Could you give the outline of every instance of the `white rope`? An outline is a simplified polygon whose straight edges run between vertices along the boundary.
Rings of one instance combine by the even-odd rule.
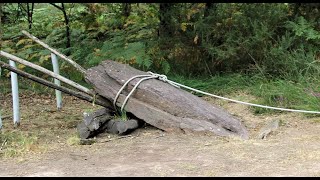
[[[150,79],[156,78],[158,77],[152,76],[148,77],[143,78],[137,82],[137,83],[127,96],[123,103],[121,108],[121,112],[123,112],[124,107],[126,104],[129,98],[132,94],[142,81]]]
[[[126,81],[126,82],[121,88],[116,95],[115,99],[114,99],[113,104],[115,111],[117,109],[116,104],[116,102],[123,89],[125,88],[130,81],[136,78],[141,77],[150,77],[150,75],[139,75],[135,76]],[[123,109],[122,107],[121,109]]]
[[[190,90],[210,96],[221,99],[237,103],[252,106],[270,109],[277,110],[293,112],[310,113],[316,114],[320,114],[320,112],[318,111],[299,110],[293,109],[283,108],[268,106],[251,103],[231,99],[216,95],[212,94],[199,90],[195,89],[185,85],[172,81],[167,79],[167,76],[151,72],[149,72],[147,73],[151,75],[138,75],[131,78],[124,84],[117,94],[115,99],[114,102],[114,106],[116,110],[116,106],[115,104],[117,99],[121,92],[128,83],[135,78],[140,77],[145,77],[138,82],[131,91],[126,98],[121,108],[121,113],[127,101],[133,92],[138,86],[141,82],[145,80],[150,79],[156,78],[162,81],[170,84],[178,88],[182,87]]]
[[[161,80],[170,84],[172,84],[176,86],[182,87],[193,91],[200,93],[217,98],[223,99],[226,100],[233,102],[247,105],[252,106],[264,108],[278,110],[285,111],[296,112],[309,113],[320,114],[320,112],[319,111],[315,111],[299,110],[283,108],[275,107],[268,106],[251,103],[231,99],[216,95],[212,94],[199,90],[183,85],[173,81],[169,80],[165,77],[165,78],[158,79]],[[155,76],[162,77],[166,75],[155,74],[157,73],[148,72],[151,74]]]

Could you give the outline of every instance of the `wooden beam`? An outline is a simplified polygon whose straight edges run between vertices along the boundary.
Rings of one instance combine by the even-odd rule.
[[[50,76],[62,81],[63,82],[71,86],[72,86],[77,89],[90,95],[94,95],[94,93],[92,91],[85,87],[78,84],[77,83],[70,80],[66,78],[51,71],[47,70],[47,69],[32,63],[23,59],[10,54],[3,51],[0,51],[0,55],[16,62],[23,64],[27,66],[35,69]]]
[[[51,47],[45,43],[40,40],[36,37],[27,32],[27,31],[24,30],[20,32],[22,32],[22,33],[30,38],[44,47],[49,50],[53,53],[57,55],[61,58],[68,62],[72,65],[79,71],[84,74],[85,74],[86,70],[78,64],[66,56],[59,52],[55,49]]]
[[[111,102],[102,97],[97,95],[96,98],[90,96],[86,94],[81,92],[77,92],[67,88],[66,87],[58,86],[57,85],[53,83],[40,78],[25,72],[16,68],[11,67],[10,65],[0,61],[0,66],[3,68],[16,73],[17,74],[21,76],[36,82],[51,88],[59,90],[65,93],[76,97],[83,100],[90,102],[94,102],[94,103],[105,107],[112,108],[113,106]]]

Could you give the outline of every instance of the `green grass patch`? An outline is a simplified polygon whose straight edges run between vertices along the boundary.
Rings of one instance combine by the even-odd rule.
[[[210,93],[226,97],[230,94],[240,91],[244,91],[256,97],[256,99],[249,102],[252,103],[276,107],[279,107],[291,109],[297,109],[313,111],[318,111],[320,106],[320,89],[318,84],[320,83],[317,79],[299,79],[299,82],[295,82],[281,79],[267,79],[259,75],[251,75],[253,76],[238,74],[231,74],[227,75],[201,78],[190,78],[179,76],[171,76],[169,79],[188,86],[197,89]],[[250,107],[255,114],[272,113],[282,113],[283,111],[269,109],[257,107]],[[193,93],[199,97],[204,96],[199,93]],[[319,116],[316,114],[305,114],[308,116]],[[233,99],[240,100],[236,97],[233,97]]]
[[[23,131],[15,130],[3,131],[3,129],[0,133],[0,157],[15,157],[23,155],[32,151],[36,151],[39,147],[37,143],[38,143],[38,139],[36,136]]]
[[[316,119],[311,121],[313,122],[311,123],[316,123],[316,124],[320,123],[320,119]]]
[[[245,90],[254,85],[255,83],[264,81],[265,80],[258,76],[252,76],[237,74],[228,74],[228,75],[208,77],[200,77],[194,78],[179,76],[172,76],[168,77],[168,79],[193,88],[203,91],[216,94],[217,95],[225,95],[236,92],[236,91]],[[193,93],[198,96],[203,96],[203,94],[199,93]]]
[[[305,82],[295,82],[283,80],[277,80],[271,81],[267,83],[257,84],[249,88],[251,93],[258,98],[254,103],[278,107],[293,109],[297,109],[313,111],[318,111],[320,106],[320,99],[317,95],[317,92],[320,90],[315,88],[318,85]],[[254,112],[258,114],[272,112],[282,112],[280,111],[274,110],[256,107],[253,107]],[[308,114],[308,116],[315,116],[315,114]]]
[[[80,141],[80,138],[78,134],[76,133],[75,133],[67,139],[67,144],[71,146],[79,145]]]

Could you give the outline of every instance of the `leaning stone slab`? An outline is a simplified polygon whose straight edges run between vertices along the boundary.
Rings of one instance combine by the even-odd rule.
[[[247,130],[241,122],[235,117],[220,107],[213,105],[198,97],[182,89],[173,86],[169,84],[156,79],[151,79],[142,82],[129,99],[124,109],[127,112],[153,126],[168,132],[204,132],[213,133],[220,136],[238,136],[244,139],[248,139],[249,135]],[[138,70],[128,65],[110,60],[106,60],[99,65],[88,69],[85,74],[85,78],[87,82],[93,85],[94,91],[112,103],[114,100],[118,91],[127,80],[137,75],[146,75],[149,73]],[[136,78],[130,82],[120,95],[116,103],[117,107],[121,107],[126,97],[135,85],[141,78]]]

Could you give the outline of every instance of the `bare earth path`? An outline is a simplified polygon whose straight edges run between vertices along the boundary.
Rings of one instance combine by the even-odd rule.
[[[210,102],[220,105],[233,114],[239,117],[250,131],[250,139],[246,141],[235,138],[227,138],[210,135],[188,134],[169,134],[149,126],[139,129],[132,133],[130,137],[120,139],[104,134],[97,138],[102,141],[111,139],[111,141],[95,143],[91,145],[72,145],[66,141],[76,134],[76,124],[81,121],[83,111],[92,107],[90,103],[85,102],[69,97],[64,97],[65,107],[62,112],[56,112],[54,105],[55,101],[53,97],[38,97],[42,100],[21,98],[22,119],[21,130],[28,131],[38,130],[39,146],[46,146],[46,151],[37,150],[14,158],[6,157],[0,158],[0,176],[320,176],[320,117],[309,118],[298,113],[284,113],[273,115],[253,115],[247,106],[215,100],[207,98]],[[256,139],[259,129],[267,123],[276,119],[281,120],[281,127],[265,139]],[[11,113],[10,102],[1,102],[4,107],[5,113]],[[8,119],[5,125],[9,129],[12,120]],[[250,96],[242,95],[248,100]]]

